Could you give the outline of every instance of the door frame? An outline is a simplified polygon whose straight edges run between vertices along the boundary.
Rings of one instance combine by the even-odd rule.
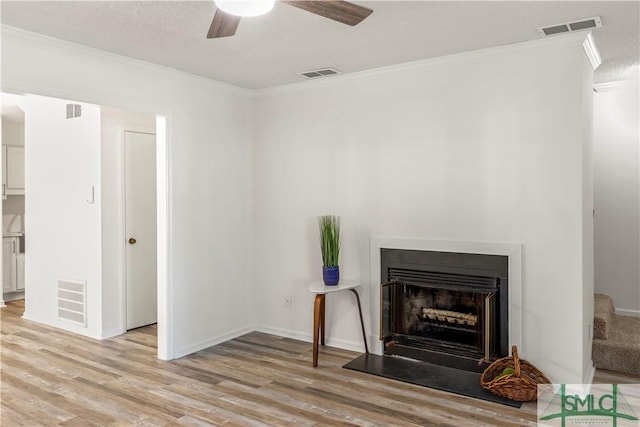
[[[120,158],[118,159],[121,175],[121,185],[119,189],[120,195],[120,201],[122,208],[120,214],[120,220],[122,225],[121,234],[122,261],[121,276],[121,322],[123,334],[127,332],[127,242],[126,203],[126,190],[125,143],[126,132],[138,133],[154,135],[156,138],[155,144],[156,150],[156,158],[157,160],[158,142],[158,136],[155,129],[152,128],[124,125],[119,128],[120,141],[119,142],[119,148]],[[156,189],[158,187],[158,172],[156,172]],[[158,244],[156,244],[156,260],[158,257]],[[158,296],[156,293],[156,303],[158,306]],[[156,212],[158,212],[158,203],[156,203]],[[156,171],[158,165],[156,159]],[[159,230],[155,230],[158,236]],[[158,213],[156,213],[156,218],[158,217]],[[156,121],[158,120],[156,115]]]
[[[101,107],[107,107],[144,113],[155,116],[156,120],[156,157],[157,211],[157,265],[158,287],[157,300],[158,304],[157,343],[157,357],[162,360],[170,360],[174,358],[173,331],[171,321],[173,294],[171,275],[171,234],[172,222],[170,200],[170,140],[173,113],[169,110],[146,104],[146,108],[139,105],[132,106],[115,103],[113,99],[106,99],[100,96],[91,95],[84,92],[57,90],[47,86],[35,87],[31,84],[23,85],[19,84],[15,86],[2,86],[1,92],[24,96],[31,95],[55,98],[65,100],[75,100],[80,103],[92,104]],[[4,205],[0,197],[0,213]],[[25,289],[25,305],[28,294]],[[124,306],[112,308],[123,310]],[[1,308],[4,303],[0,295]],[[3,268],[0,264],[0,274]]]

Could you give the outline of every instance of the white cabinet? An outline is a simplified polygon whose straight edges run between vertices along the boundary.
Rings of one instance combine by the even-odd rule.
[[[20,244],[21,238],[17,237],[3,237],[3,248],[2,252],[3,260],[3,293],[23,291],[25,287],[25,256],[24,252],[20,250]]]
[[[18,146],[4,145],[2,155],[2,185],[2,195],[5,199],[7,195],[25,195],[25,155],[24,146]]]
[[[17,291],[17,249],[18,239],[14,237],[3,237],[3,248],[2,252],[3,260],[3,292],[13,292]]]
[[[24,253],[17,254],[16,263],[17,268],[16,269],[16,291],[24,291],[25,287],[25,257]]]

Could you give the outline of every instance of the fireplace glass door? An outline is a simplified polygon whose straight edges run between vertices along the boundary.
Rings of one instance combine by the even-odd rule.
[[[421,283],[393,280],[381,285],[381,338],[384,342],[385,353],[409,356],[416,351],[424,350],[451,355],[455,355],[480,361],[489,361],[496,356],[496,328],[499,312],[496,302],[496,289],[468,286],[452,285],[442,281]],[[406,349],[411,349],[408,354]]]

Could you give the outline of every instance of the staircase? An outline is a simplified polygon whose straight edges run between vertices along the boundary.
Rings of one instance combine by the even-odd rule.
[[[608,296],[596,293],[594,303],[594,322],[593,332],[594,336],[592,357],[596,368],[620,372],[640,376],[640,318],[615,315],[612,299]]]

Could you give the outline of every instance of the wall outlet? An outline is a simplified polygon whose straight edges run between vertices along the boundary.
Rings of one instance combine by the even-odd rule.
[[[292,295],[284,295],[283,298],[283,306],[286,308],[292,308]]]

